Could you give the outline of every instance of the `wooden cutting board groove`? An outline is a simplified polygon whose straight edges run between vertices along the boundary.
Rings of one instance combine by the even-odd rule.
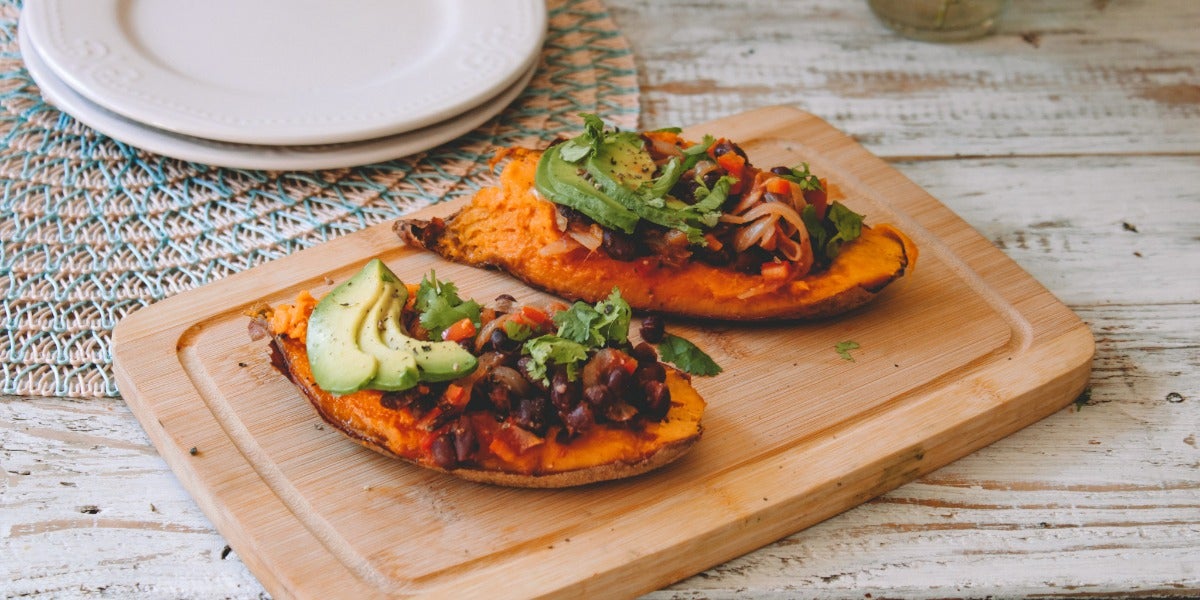
[[[771,107],[688,128],[688,138],[710,133],[738,141],[760,167],[806,161],[845,192],[847,204],[873,223],[892,222],[911,234],[922,251],[917,268],[866,309],[827,322],[744,325],[679,321],[668,326],[706,349],[727,370],[717,377],[694,380],[709,403],[703,438],[690,454],[661,471],[633,479],[565,490],[513,490],[463,482],[375,455],[322,424],[304,399],[270,366],[265,342],[249,340],[244,312],[256,302],[284,303],[305,289],[322,294],[373,257],[381,257],[402,279],[415,281],[431,269],[482,302],[507,292],[526,302],[546,297],[501,274],[457,265],[402,247],[384,223],[154,304],[121,321],[114,334],[115,371],[122,393],[164,458],[234,549],[275,598],[630,596],[657,588],[803,529],[922,475],[1053,413],[1077,397],[1089,379],[1094,338],[1077,316],[946,207],[842,133],[812,115],[787,107]],[[860,343],[847,362],[833,348],[847,339]],[[421,212],[445,216],[457,207],[451,202]]]

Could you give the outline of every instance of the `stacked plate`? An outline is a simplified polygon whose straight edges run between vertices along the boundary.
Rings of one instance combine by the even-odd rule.
[[[253,0],[25,0],[19,26],[20,46],[28,70],[48,101],[85,124],[113,138],[166,156],[227,167],[281,170],[335,168],[387,160],[426,150],[470,132],[509,105],[529,83],[537,64],[547,24],[545,0]]]

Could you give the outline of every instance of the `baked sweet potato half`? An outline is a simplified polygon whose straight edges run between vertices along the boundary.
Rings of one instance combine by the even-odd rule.
[[[533,286],[569,299],[598,300],[617,286],[633,308],[677,315],[731,320],[814,319],[840,314],[865,304],[914,266],[918,250],[905,234],[888,224],[869,225],[838,201],[837,189],[808,172],[807,165],[759,170],[736,144],[723,139],[688,143],[672,131],[637,133],[606,132],[593,123],[586,134],[543,150],[509,149],[501,151],[496,160],[508,159],[497,186],[481,189],[467,206],[447,219],[399,220],[394,228],[405,244],[426,249],[455,262],[503,270]]]
[[[256,306],[251,312],[251,337],[270,336],[273,364],[297,386],[323,420],[362,445],[386,455],[468,480],[506,486],[545,488],[573,486],[643,474],[679,458],[699,440],[705,403],[692,386],[690,376],[659,361],[654,347],[644,342],[633,345],[627,338],[630,311],[617,294],[595,305],[517,306],[505,295],[489,308],[457,298],[455,287],[430,275],[419,285],[384,287],[402,307],[391,313],[398,321],[385,325],[389,309],[372,312],[381,300],[375,297],[361,322],[350,326],[360,347],[364,335],[379,336],[389,348],[404,347],[407,342],[388,339],[389,329],[403,331],[418,353],[442,343],[443,357],[418,357],[414,380],[384,372],[390,361],[378,360],[375,371],[352,381],[320,364],[330,345],[314,339],[327,335],[328,323],[326,303],[353,309],[356,300],[332,293],[319,301],[302,292],[294,304]],[[354,363],[354,357],[338,353],[332,362],[335,369]],[[453,355],[441,369],[430,361]],[[361,288],[367,286],[358,276],[350,282]]]

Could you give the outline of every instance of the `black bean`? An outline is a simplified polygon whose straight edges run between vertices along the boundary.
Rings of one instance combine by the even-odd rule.
[[[580,385],[578,381],[570,381],[567,376],[565,370],[558,369],[554,372],[551,383],[550,396],[552,405],[561,412],[565,412],[569,411],[580,402],[581,390]]]
[[[489,336],[488,345],[492,350],[505,353],[514,352],[520,347],[520,343],[510,338],[502,328],[496,327]]]
[[[647,362],[647,364],[637,365],[637,371],[634,371],[634,378],[638,385],[645,386],[651,382],[656,382],[663,383],[667,378],[667,370],[658,362]]]
[[[499,414],[505,414],[512,410],[512,392],[506,385],[492,385],[488,393],[489,400]]]
[[[463,463],[469,461],[477,448],[477,441],[473,430],[468,419],[463,418],[454,426],[454,445],[456,458],[459,463]]]
[[[791,169],[787,167],[782,166],[778,166],[771,169],[770,172],[774,174],[781,175],[791,175]]]
[[[610,394],[607,386],[600,384],[588,386],[584,389],[583,396],[586,401],[592,405],[601,406],[610,401]]]
[[[512,416],[517,425],[539,435],[544,433],[546,422],[545,414],[546,404],[545,398],[538,396],[519,399],[516,403]]]
[[[618,367],[609,372],[606,378],[605,383],[613,397],[622,397],[625,393],[631,378],[628,372],[622,368]]]
[[[584,431],[591,427],[594,423],[594,416],[593,412],[588,404],[581,403],[564,416],[564,425],[569,433],[574,434]]]
[[[453,468],[457,465],[457,455],[452,433],[447,432],[435,438],[431,446],[431,456],[436,465],[447,470]]]
[[[669,389],[663,382],[657,381],[652,381],[644,384],[646,410],[644,411],[646,415],[656,420],[660,420],[668,413],[670,406],[670,394]]]
[[[631,261],[637,258],[637,247],[636,243],[632,237],[623,233],[605,229],[603,235],[602,249],[612,258],[619,261]]]
[[[639,365],[645,363],[658,363],[658,354],[655,348],[648,343],[643,342],[636,345],[631,351],[631,355],[638,361]]]
[[[639,332],[642,338],[646,341],[652,343],[658,343],[662,341],[665,330],[665,323],[662,317],[658,315],[652,314],[645,317],[642,321]]]

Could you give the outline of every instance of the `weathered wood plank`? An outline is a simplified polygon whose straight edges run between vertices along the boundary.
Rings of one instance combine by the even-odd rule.
[[[882,157],[1086,153],[1152,153],[1195,152],[1200,144],[1200,46],[1195,41],[1200,5],[1190,0],[1064,1],[1015,0],[995,36],[969,43],[942,45],[904,40],[872,18],[865,1],[837,2],[750,0],[739,2],[697,2],[690,0],[612,0],[608,3],[635,51],[641,71],[643,124],[655,127],[701,122],[752,108],[776,104],[792,104],[832,122]]]
[[[1013,158],[978,160],[940,160],[897,163],[895,167],[958,214],[1069,305],[1132,305],[1142,303],[1200,303],[1200,157],[1163,157],[1147,158],[1107,157]]]
[[[1024,244],[1004,242],[1005,251],[1062,297],[1091,325],[1098,341],[1089,403],[1077,412],[1070,409],[842,516],[680,583],[650,597],[756,597],[882,595],[923,597],[1057,592],[1095,593],[1154,581],[1138,591],[1165,594],[1200,590],[1195,569],[1184,563],[1200,534],[1195,482],[1200,480],[1200,413],[1194,406],[1200,399],[1200,312],[1178,285],[1118,285],[1116,298],[1095,291],[1111,282],[1139,277],[1140,264],[1153,273],[1171,272],[1178,257],[1198,256],[1195,250],[1195,161],[1186,158],[1010,159],[906,162],[898,166],[997,243],[1017,238],[1012,232],[1033,231]],[[5,398],[0,404],[0,459],[4,470],[3,554],[22,558],[2,561],[13,577],[0,577],[5,593],[47,597],[139,594],[152,597],[257,597],[262,589],[233,553],[222,559],[224,543],[154,452],[139,425],[122,402]],[[1095,194],[1095,211],[1072,210],[1059,198],[1074,189],[1105,190],[1101,174],[1121,173],[1108,187],[1138,192],[1130,202],[1115,194]],[[1046,173],[1042,181],[1015,176],[1027,172]]]
[[[0,402],[0,456],[3,508],[0,512],[0,597],[69,598],[73,597],[252,598],[261,595],[261,586],[234,554],[226,554],[224,541],[157,454],[137,421],[120,399],[78,401],[57,399],[4,397]]]

